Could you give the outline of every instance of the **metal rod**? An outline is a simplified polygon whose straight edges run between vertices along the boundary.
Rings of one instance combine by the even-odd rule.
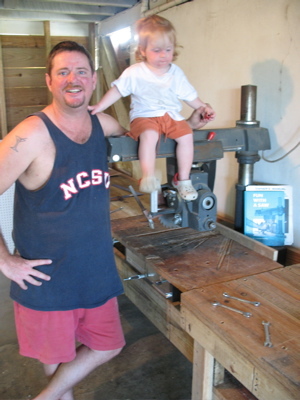
[[[257,86],[251,85],[245,85],[241,87],[241,110],[240,119],[241,120],[237,121],[237,125],[250,125],[259,126],[259,121],[256,120],[256,102],[257,90]]]

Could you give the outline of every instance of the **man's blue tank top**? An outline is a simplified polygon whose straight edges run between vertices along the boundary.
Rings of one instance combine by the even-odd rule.
[[[85,144],[73,143],[42,111],[34,114],[41,118],[47,127],[56,148],[55,162],[50,178],[42,188],[36,191],[29,191],[18,181],[16,182],[14,220],[14,237],[16,248],[24,259],[53,259],[52,265],[37,267],[42,271],[51,276],[51,281],[43,281],[41,286],[28,285],[28,290],[23,290],[15,282],[11,284],[11,298],[26,307],[36,310],[49,311],[69,310],[80,308],[92,308],[102,305],[108,300],[123,293],[123,288],[115,264],[110,226],[109,193],[110,180],[107,162],[107,152],[105,138],[97,116],[91,116],[92,124],[92,134]]]

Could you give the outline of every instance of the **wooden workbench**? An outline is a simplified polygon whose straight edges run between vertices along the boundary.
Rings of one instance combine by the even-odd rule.
[[[202,399],[208,400],[212,399],[213,372],[213,357],[252,393],[259,399],[268,400],[300,400],[300,265],[279,269],[183,293],[181,297],[181,308],[182,320],[186,330],[195,340],[194,350],[193,391],[193,400]],[[211,305],[215,300],[235,308],[252,313],[252,317],[248,318],[229,310]],[[257,301],[262,304],[257,307],[234,300],[227,300],[221,295],[225,292],[236,297]],[[264,347],[265,336],[262,321],[271,322],[270,331],[273,347]]]
[[[129,183],[137,189],[136,183],[132,179],[116,174],[112,179],[113,186],[111,192],[113,200],[111,210],[123,208],[111,214],[113,236],[119,243],[115,250],[116,260],[120,276],[124,279],[141,273],[149,276],[145,279],[124,281],[125,294],[190,361],[194,362],[193,391],[193,400],[208,400],[212,399],[233,400],[243,399],[276,400],[296,399],[288,391],[286,397],[274,397],[274,393],[285,394],[285,384],[290,378],[294,385],[294,394],[297,388],[295,376],[286,379],[287,370],[278,368],[279,372],[268,374],[268,380],[262,371],[257,375],[257,365],[247,361],[247,353],[242,344],[236,345],[236,339],[232,339],[231,334],[237,331],[237,339],[241,336],[249,337],[250,348],[255,341],[257,352],[253,354],[253,359],[261,357],[268,363],[267,356],[276,349],[263,347],[264,335],[263,326],[256,320],[269,317],[265,303],[271,304],[273,287],[261,281],[261,299],[265,294],[264,300],[249,320],[241,315],[226,310],[213,308],[206,299],[222,295],[222,290],[248,298],[255,296],[258,292],[251,293],[244,286],[241,294],[239,288],[244,284],[256,281],[256,277],[271,274],[273,281],[277,271],[282,271],[281,265],[273,261],[274,251],[238,233],[219,225],[214,232],[199,232],[186,228],[167,229],[155,218],[155,230],[150,229],[134,198],[116,199],[116,196],[127,195],[117,185],[128,187]],[[214,364],[219,366],[219,371],[225,368],[243,384],[252,393],[240,391],[222,391],[221,387],[213,387],[212,378],[212,369]],[[163,295],[161,289],[165,280],[173,290],[171,299]],[[207,303],[207,307],[203,315],[198,304],[198,298]],[[264,385],[273,385],[273,397],[265,397],[268,392]],[[149,196],[144,195],[139,198],[149,210]],[[229,313],[228,319],[233,325],[220,317]],[[294,292],[294,286],[287,286],[285,290]],[[246,328],[255,326],[254,333]],[[221,329],[215,334],[215,324]],[[280,355],[287,354],[287,350],[282,349]],[[272,334],[273,326],[271,326],[272,341],[277,337]],[[299,360],[295,359],[295,365],[299,364]],[[283,319],[280,328],[284,329]],[[280,300],[272,306],[277,307]],[[225,329],[224,338],[221,328]],[[280,365],[280,357],[276,359]],[[278,378],[282,375],[282,381]],[[223,346],[225,350],[221,353]]]

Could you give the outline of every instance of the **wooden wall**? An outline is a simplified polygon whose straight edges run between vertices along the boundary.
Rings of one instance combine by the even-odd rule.
[[[28,115],[33,112],[39,111],[47,105],[49,100],[49,94],[45,82],[45,66],[49,48],[46,44],[46,40],[44,36],[6,36],[2,35],[0,38],[1,49],[0,54],[0,102],[1,109],[0,116],[0,140],[8,132]],[[51,48],[60,41],[65,40],[75,40],[88,48],[88,37],[83,37],[50,37],[49,42]]]

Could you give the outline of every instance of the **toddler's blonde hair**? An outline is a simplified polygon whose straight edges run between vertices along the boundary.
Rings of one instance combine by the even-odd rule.
[[[176,32],[174,27],[171,22],[164,18],[157,15],[153,15],[148,17],[141,19],[137,21],[135,26],[135,30],[138,36],[138,45],[135,53],[136,61],[145,61],[145,57],[141,54],[141,50],[144,51],[146,50],[149,40],[158,36],[164,37],[168,38],[173,45],[174,49],[173,60],[175,60],[178,55],[177,49],[177,45]]]

